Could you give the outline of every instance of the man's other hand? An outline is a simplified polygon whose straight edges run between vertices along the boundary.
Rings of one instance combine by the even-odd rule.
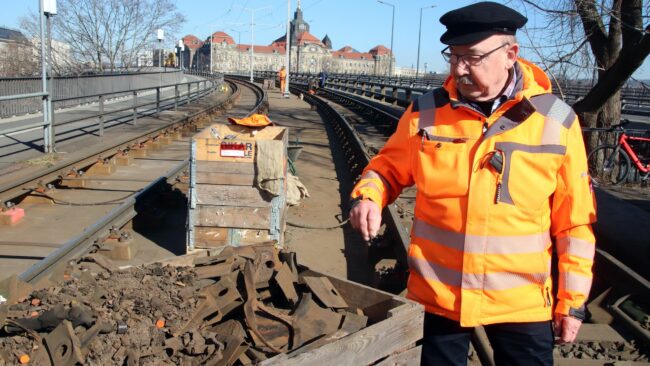
[[[582,324],[581,320],[569,316],[558,314],[554,314],[554,324],[555,336],[559,338],[555,342],[561,344],[566,343],[571,343],[575,341],[579,330]]]
[[[350,222],[353,228],[360,232],[364,240],[368,241],[376,236],[381,224],[381,209],[376,203],[368,199],[364,199],[354,206],[350,212]]]

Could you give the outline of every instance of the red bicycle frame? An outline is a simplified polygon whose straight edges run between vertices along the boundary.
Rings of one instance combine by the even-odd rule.
[[[628,154],[636,166],[641,172],[646,173],[650,172],[650,164],[644,165],[640,160],[638,156],[627,141],[644,141],[650,143],[650,138],[637,137],[633,137],[629,136],[624,132],[623,132],[620,137],[618,142]]]

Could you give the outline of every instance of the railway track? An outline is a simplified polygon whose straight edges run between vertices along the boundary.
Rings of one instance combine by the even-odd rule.
[[[228,96],[218,104],[213,103],[216,99],[206,98],[183,109],[187,115],[153,131],[147,131],[123,141],[116,141],[113,145],[3,184],[0,188],[0,197],[5,204],[5,211],[18,215],[25,213],[20,224],[0,227],[0,266],[3,270],[3,278],[17,276],[21,280],[33,284],[47,278],[70,261],[100,251],[121,264],[135,264],[184,252],[185,199],[183,193],[187,189],[188,177],[189,137],[229,109],[229,115],[244,116],[259,109],[265,98],[264,90],[255,85],[238,80],[228,79]]]
[[[139,248],[139,252],[127,264],[137,264],[184,252],[184,230],[186,206],[188,136],[210,122],[211,118],[239,100],[237,107],[229,111],[229,115],[242,116],[258,109],[264,103],[264,92],[258,87],[249,88],[240,80],[228,79],[232,95],[221,106],[205,105],[183,119],[157,131],[149,131],[136,138],[81,158],[64,166],[55,166],[36,175],[2,186],[0,199],[26,211],[25,222],[18,227],[3,227],[0,242],[0,267],[5,270],[4,276],[12,274],[29,283],[36,283],[64,269],[67,262],[85,256],[102,265],[100,257],[92,254],[98,251],[112,252],[117,264],[122,264],[132,248]],[[589,308],[593,314],[591,324],[585,324],[578,345],[557,347],[555,363],[563,365],[605,365],[616,361],[647,362],[647,347],[649,343],[646,305],[650,288],[648,281],[605,252],[599,249],[596,262],[596,282]],[[390,110],[373,108],[374,103],[347,98],[344,94],[334,92],[325,94],[329,100],[309,95],[301,85],[294,85],[291,92],[303,95],[306,100],[318,108],[323,118],[329,121],[345,153],[350,172],[357,177],[370,159],[382,146],[395,127],[399,116]],[[398,293],[404,288],[406,275],[405,258],[413,212],[415,189],[409,189],[384,212],[382,233],[377,241],[370,243],[372,261],[382,274],[380,283],[384,288]],[[471,364],[493,365],[489,344],[479,329],[474,339]]]
[[[647,365],[650,358],[650,319],[648,315],[650,283],[644,278],[602,249],[597,249],[595,265],[595,281],[591,299],[588,305],[591,317],[583,326],[576,343],[568,345],[557,345],[554,353],[555,363],[559,365],[610,365],[616,362],[623,362],[627,365]],[[304,86],[298,84],[292,88],[293,93],[300,94],[310,103],[318,107],[323,117],[330,122],[344,149],[352,176],[358,177],[370,158],[381,148],[388,137],[395,129],[399,116],[398,111],[361,97],[329,90],[320,90],[317,96],[310,95]],[[416,189],[412,188],[403,192],[396,202],[383,211],[384,230],[379,242],[369,245],[395,249],[398,265],[390,269],[398,281],[406,278],[404,257],[408,243]],[[477,365],[495,365],[491,349],[483,328],[478,328],[473,340],[469,363]],[[397,292],[405,287],[405,281],[396,286],[385,288]],[[375,257],[375,262],[382,262]]]

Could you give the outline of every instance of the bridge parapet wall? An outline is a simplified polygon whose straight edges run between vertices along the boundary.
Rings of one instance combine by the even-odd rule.
[[[108,94],[124,92],[124,95],[132,95],[130,91],[134,89],[151,88],[159,86],[180,83],[185,76],[180,70],[167,72],[120,74],[64,77],[55,77],[49,80],[54,108],[64,108],[79,105],[96,101],[96,97],[83,98],[87,96],[95,96],[101,94]],[[0,96],[6,96],[42,92],[42,82],[39,77],[32,78],[6,78],[0,79]],[[4,118],[38,112],[42,111],[42,102],[40,98],[31,98],[22,100],[0,101],[0,118]],[[113,94],[110,98],[118,98],[121,94]]]

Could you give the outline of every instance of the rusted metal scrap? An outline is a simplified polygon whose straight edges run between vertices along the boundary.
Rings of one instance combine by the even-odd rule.
[[[348,306],[344,299],[341,297],[328,278],[324,277],[302,276],[303,280],[314,294],[326,307],[346,309]]]
[[[126,270],[119,270],[99,257],[86,257],[102,267],[105,272],[92,274],[87,270],[72,267],[68,281],[83,290],[78,301],[68,295],[64,284],[48,290],[67,303],[50,304],[48,292],[41,292],[47,306],[33,307],[27,296],[22,303],[8,304],[0,309],[0,318],[5,326],[0,331],[0,351],[10,338],[26,335],[31,339],[32,348],[25,346],[25,350],[38,349],[31,358],[45,365],[62,366],[84,363],[95,364],[110,363],[132,365],[147,363],[229,366],[257,364],[279,353],[299,353],[339,339],[366,326],[367,317],[354,308],[350,308],[330,280],[311,273],[302,275],[294,253],[280,252],[271,243],[240,247],[227,247],[220,254],[196,259],[190,268],[155,265],[131,269],[137,284],[145,284],[164,292],[158,295],[119,290],[117,278]],[[62,354],[51,351],[62,347],[70,351]],[[2,354],[3,358],[11,358],[16,352]],[[13,350],[20,350],[20,343],[11,345]],[[156,279],[164,281],[166,285],[155,285]],[[105,357],[100,352],[110,352]]]

